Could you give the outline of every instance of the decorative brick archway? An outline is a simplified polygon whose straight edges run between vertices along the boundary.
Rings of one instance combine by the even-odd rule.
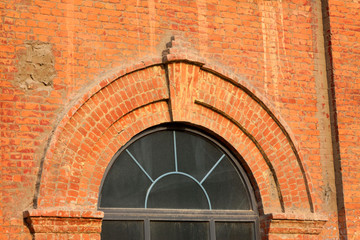
[[[111,77],[102,80],[76,103],[64,117],[56,129],[44,160],[37,199],[37,209],[26,211],[24,216],[37,240],[50,235],[65,236],[79,235],[93,239],[100,237],[102,213],[97,211],[97,204],[100,184],[105,170],[115,153],[136,134],[150,127],[167,122],[184,122],[201,127],[216,134],[227,142],[245,161],[241,163],[247,171],[258,198],[259,209],[262,214],[262,234],[264,238],[278,234],[284,234],[315,236],[319,234],[325,221],[314,212],[312,200],[311,183],[290,132],[279,116],[271,109],[270,104],[245,82],[192,56],[179,54],[179,50],[167,51],[163,59],[154,59],[121,71]]]

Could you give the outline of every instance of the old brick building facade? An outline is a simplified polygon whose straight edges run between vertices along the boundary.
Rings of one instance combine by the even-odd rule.
[[[198,128],[217,136],[244,160],[242,164],[252,184],[259,210],[261,239],[360,239],[360,76],[360,0],[101,0],[1,0],[0,5],[0,84],[1,88],[0,103],[1,154],[0,239],[99,239],[103,214],[98,208],[99,189],[105,171],[113,155],[135,135],[151,127],[170,122],[181,122]]]

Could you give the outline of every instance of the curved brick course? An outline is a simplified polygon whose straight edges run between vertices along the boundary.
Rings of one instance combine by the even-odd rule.
[[[356,239],[360,236],[359,225],[359,120],[359,1],[353,0],[328,0],[320,1],[298,0],[281,1],[269,0],[160,0],[128,0],[124,2],[109,0],[9,0],[0,2],[0,211],[0,239],[99,239],[100,221],[96,216],[91,220],[97,227],[88,229],[79,212],[96,209],[97,193],[105,166],[115,151],[130,138],[148,127],[164,122],[183,121],[208,130],[227,143],[239,158],[253,185],[263,221],[261,228],[263,239]],[[57,218],[64,219],[63,224],[79,224],[78,228],[59,229],[57,234],[48,233],[52,223],[61,224]],[[22,213],[29,210],[25,223]]]
[[[92,209],[96,208],[99,185],[104,171],[115,152],[133,136],[146,128],[165,122],[173,121],[188,122],[208,129],[216,133],[237,149],[251,172],[259,189],[259,202],[265,213],[286,211],[295,212],[311,211],[306,191],[308,187],[303,180],[303,173],[283,132],[261,105],[242,90],[209,71],[203,71],[200,66],[185,62],[167,62],[166,66],[154,65],[131,72],[109,82],[83,102],[75,112],[65,115],[70,117],[66,123],[61,123],[57,134],[48,150],[51,154],[45,159],[38,199],[38,208],[59,207],[82,208],[88,207]],[[168,69],[169,76],[167,81],[165,68]]]

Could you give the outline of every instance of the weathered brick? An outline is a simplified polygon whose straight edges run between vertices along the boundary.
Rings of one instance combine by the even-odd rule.
[[[359,235],[359,169],[356,161],[359,157],[359,76],[359,3],[351,0],[310,1],[306,0],[278,1],[213,0],[205,1],[140,1],[130,0],[120,4],[115,0],[106,1],[78,0],[46,1],[42,0],[26,1],[11,0],[0,4],[4,17],[0,19],[0,111],[2,173],[2,182],[6,187],[0,190],[0,226],[0,237],[6,239],[32,239],[19,214],[33,202],[38,172],[43,173],[37,207],[60,207],[66,210],[68,201],[80,208],[96,208],[97,192],[107,164],[120,145],[124,144],[137,133],[151,126],[170,121],[167,101],[170,97],[173,117],[206,128],[223,137],[244,159],[258,185],[263,209],[269,213],[282,210],[273,183],[266,176],[270,162],[278,178],[286,213],[309,210],[309,192],[315,213],[324,213],[330,218],[318,237],[322,239],[341,238],[356,239]],[[28,72],[20,59],[29,42],[45,42],[51,46],[56,77],[50,85],[35,85],[31,74],[20,84],[20,69]],[[291,222],[270,228],[268,239],[315,239],[310,235],[319,230],[309,220],[301,226],[287,214]],[[67,228],[48,219],[49,226],[60,231],[79,231],[78,234],[56,233],[35,233],[35,239],[98,239],[99,233],[83,233],[82,218],[78,222],[69,218],[63,222],[76,224]],[[150,65],[161,63],[162,54],[171,35],[175,36],[166,59],[178,62],[166,70]],[[333,151],[341,161],[342,179],[333,173]],[[342,208],[336,205],[336,185],[343,196],[344,214],[338,213]],[[183,60],[206,64],[201,67],[179,62]],[[248,136],[232,122],[232,119],[245,128]],[[26,55],[25,61],[31,62],[34,56]],[[331,128],[338,130],[338,136],[332,134]],[[312,218],[312,213],[307,212],[305,217]],[[35,69],[40,69],[34,59]],[[264,161],[264,156],[268,156],[269,162]],[[195,100],[208,105],[196,104]],[[70,217],[79,217],[79,212]]]

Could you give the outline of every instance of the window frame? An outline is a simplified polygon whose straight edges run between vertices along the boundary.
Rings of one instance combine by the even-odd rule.
[[[147,129],[136,135],[119,149],[113,157],[105,170],[99,189],[98,206],[98,210],[103,211],[104,215],[103,221],[143,221],[144,227],[144,240],[150,240],[150,221],[156,221],[179,222],[208,222],[210,233],[209,235],[211,240],[216,240],[215,225],[216,222],[250,222],[254,224],[254,239],[260,239],[260,231],[259,214],[254,192],[247,175],[237,158],[225,147],[227,144],[217,140],[220,139],[212,134],[191,126],[180,124],[165,124]],[[124,151],[133,143],[144,136],[160,131],[166,131],[166,130],[190,132],[201,136],[212,142],[224,152],[236,167],[245,185],[248,195],[250,198],[251,210],[224,210],[214,209],[210,210],[206,209],[168,209],[146,208],[120,208],[100,207],[101,199],[101,191],[107,175],[119,155]]]

